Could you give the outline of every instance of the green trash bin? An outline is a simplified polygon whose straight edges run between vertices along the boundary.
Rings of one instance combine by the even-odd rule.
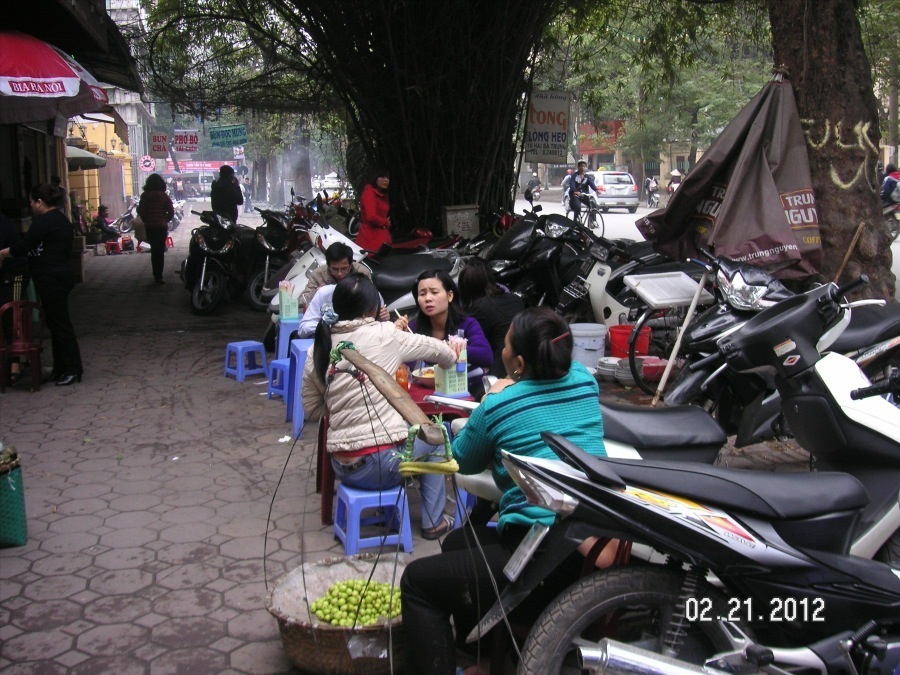
[[[13,447],[0,445],[0,547],[9,547],[26,545],[27,533],[24,492],[22,473],[19,456]]]

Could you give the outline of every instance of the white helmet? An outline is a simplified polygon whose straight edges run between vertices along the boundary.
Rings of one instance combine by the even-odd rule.
[[[531,175],[533,175],[533,177],[537,177],[538,174],[535,172]]]

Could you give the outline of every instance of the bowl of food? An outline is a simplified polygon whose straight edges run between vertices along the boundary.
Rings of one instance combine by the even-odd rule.
[[[425,367],[413,370],[411,374],[413,381],[422,386],[428,387],[433,389],[435,385],[435,372],[433,367]]]

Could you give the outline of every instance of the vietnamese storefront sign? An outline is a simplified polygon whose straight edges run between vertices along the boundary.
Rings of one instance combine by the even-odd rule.
[[[233,157],[237,160],[241,160],[245,159],[244,150],[243,145],[239,146],[235,146],[233,149]]]
[[[196,129],[175,129],[173,135],[173,144],[172,148],[174,152],[185,153],[194,153],[198,151],[199,141],[199,131]]]
[[[532,93],[529,104],[524,147],[526,162],[534,162],[564,164],[571,144],[570,113],[571,93],[563,91],[540,91]]]
[[[208,160],[179,160],[177,170],[171,159],[167,159],[165,173],[184,173],[207,172],[217,172],[222,165],[234,165],[234,161]]]
[[[168,136],[164,133],[153,132],[151,135],[150,150],[149,155],[154,158],[165,159],[168,155]]]
[[[218,127],[211,127],[209,130],[210,140],[213,147],[231,147],[245,144],[247,141],[247,134],[246,125],[241,124]]]

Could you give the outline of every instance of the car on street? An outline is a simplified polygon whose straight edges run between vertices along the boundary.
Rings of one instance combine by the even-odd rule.
[[[602,212],[606,212],[611,208],[627,208],[630,213],[635,213],[639,205],[640,191],[633,177],[630,173],[622,171],[590,171],[598,190],[597,202]]]

